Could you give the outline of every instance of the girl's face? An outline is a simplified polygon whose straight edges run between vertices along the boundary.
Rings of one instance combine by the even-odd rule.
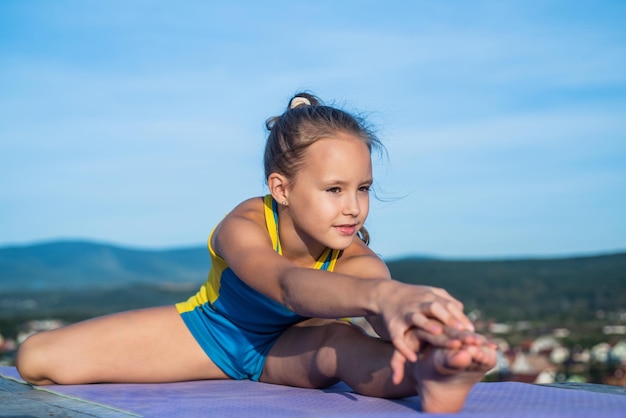
[[[352,243],[357,233],[365,221],[369,210],[369,190],[372,183],[372,168],[370,152],[366,144],[352,135],[341,133],[334,137],[318,140],[306,149],[304,163],[299,170],[288,189],[289,213],[297,233],[311,251],[322,251],[327,247],[334,249],[345,249]]]

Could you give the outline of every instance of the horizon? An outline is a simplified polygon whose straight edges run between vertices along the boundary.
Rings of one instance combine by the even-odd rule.
[[[376,127],[390,158],[374,159],[375,184],[367,226],[372,236],[371,248],[385,260],[428,253],[446,259],[560,257],[565,254],[600,254],[626,251],[626,26],[626,3],[604,0],[594,2],[540,1],[413,2],[385,4],[369,1],[318,1],[212,4],[196,0],[175,4],[159,1],[88,3],[63,0],[57,2],[6,0],[0,18],[0,78],[3,84],[0,106],[0,246],[16,246],[68,238],[148,249],[202,246],[219,220],[242,199],[265,194],[262,163],[266,118],[282,112],[292,94],[307,89],[326,102],[363,115]]]
[[[526,261],[537,260],[542,261],[600,257],[626,254],[626,249],[617,249],[601,252],[540,255],[535,254],[484,256],[462,256],[458,257],[424,253],[411,253],[396,255],[389,257],[381,257],[386,263],[400,261],[413,258],[438,261],[482,262],[515,261]],[[7,249],[21,249],[33,247],[63,244],[91,245],[95,246],[112,247],[126,251],[149,252],[170,252],[192,250],[202,250],[207,252],[207,258],[210,256],[206,245],[198,244],[158,247],[147,247],[128,245],[121,243],[91,239],[69,238],[57,238],[55,239],[45,240],[19,244],[0,244],[0,251]]]

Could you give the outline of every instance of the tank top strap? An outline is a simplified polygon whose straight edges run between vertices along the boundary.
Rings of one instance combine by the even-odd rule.
[[[282,255],[282,249],[280,245],[278,233],[278,217],[277,202],[269,194],[264,197],[264,210],[265,218],[267,229],[271,239],[273,248],[278,254]]]
[[[316,263],[314,267],[316,269],[331,271],[333,271],[337,261],[341,253],[341,250],[331,250],[330,248],[326,248],[326,249],[319,258]]]

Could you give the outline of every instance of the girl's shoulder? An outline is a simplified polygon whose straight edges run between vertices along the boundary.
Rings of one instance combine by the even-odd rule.
[[[233,208],[217,225],[212,235],[212,244],[218,254],[221,254],[221,249],[223,241],[232,242],[237,241],[244,236],[247,241],[258,235],[263,238],[266,234],[263,197],[254,197],[243,201]]]
[[[228,219],[230,217],[241,217],[249,219],[258,221],[260,219],[264,221],[264,199],[261,195],[256,197],[248,198],[240,203],[236,206],[226,215],[225,219]]]

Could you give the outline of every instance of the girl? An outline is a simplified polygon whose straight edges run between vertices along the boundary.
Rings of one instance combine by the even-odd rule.
[[[212,232],[208,242],[212,265],[208,279],[195,296],[176,305],[115,314],[36,334],[21,344],[16,365],[23,378],[34,384],[79,384],[93,382],[167,382],[200,379],[245,379],[310,388],[323,388],[342,380],[357,392],[365,395],[396,398],[419,394],[424,412],[452,412],[460,410],[471,387],[495,364],[495,348],[482,337],[474,333],[469,319],[462,313],[462,304],[442,289],[405,284],[392,280],[384,262],[367,246],[368,234],[363,226],[369,211],[369,192],[372,182],[371,151],[381,144],[361,120],[337,108],[323,105],[316,97],[305,93],[295,95],[283,115],[269,119],[264,163],[269,195],[246,200],[229,213]],[[372,337],[340,318],[365,316],[381,338]]]

